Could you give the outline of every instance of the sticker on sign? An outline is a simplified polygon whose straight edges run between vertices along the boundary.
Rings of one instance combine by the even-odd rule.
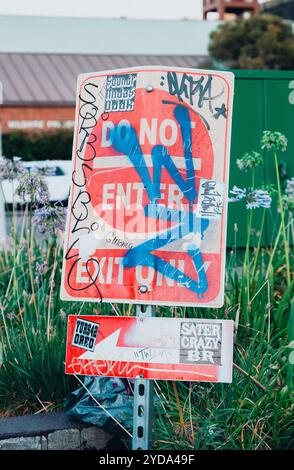
[[[76,323],[72,342],[72,346],[74,346],[91,351],[94,351],[95,346],[98,332],[99,324],[88,321],[82,319],[78,319]]]
[[[230,383],[232,379],[233,321],[228,320],[156,318],[141,317],[79,316],[69,316],[68,327],[66,363],[66,373],[82,375],[126,377],[135,378],[139,376],[143,378],[152,379],[224,382]],[[96,337],[93,347],[85,347],[84,343],[90,335],[94,330]],[[95,324],[97,329],[92,330]],[[79,335],[76,340],[77,331]]]
[[[164,67],[139,67],[81,75],[78,80],[73,157],[73,170],[72,185],[68,208],[61,293],[63,300],[119,302],[158,305],[191,305],[218,307],[223,305],[226,233],[228,177],[234,77],[232,73]]]

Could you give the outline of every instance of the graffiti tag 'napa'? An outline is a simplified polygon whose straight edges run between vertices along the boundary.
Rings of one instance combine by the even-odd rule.
[[[115,149],[128,157],[146,189],[150,203],[145,206],[144,210],[146,217],[150,217],[178,223],[177,225],[168,229],[164,238],[160,235],[128,250],[123,260],[124,268],[130,268],[138,265],[152,268],[166,276],[185,286],[196,293],[198,298],[203,297],[208,288],[208,284],[201,251],[195,243],[187,243],[186,250],[191,257],[198,276],[198,280],[193,279],[177,268],[154,254],[152,252],[196,232],[203,240],[204,232],[209,224],[209,219],[199,218],[192,212],[192,206],[196,201],[197,196],[194,165],[191,148],[191,122],[188,110],[184,105],[177,105],[174,110],[174,116],[179,125],[183,143],[188,141],[189,145],[184,145],[184,155],[186,171],[186,179],[182,177],[164,145],[154,145],[151,155],[153,170],[153,180],[150,175],[142,153],[136,130],[131,125],[125,126],[123,134],[119,125],[110,129],[112,145]],[[157,203],[160,198],[160,185],[163,166],[185,196],[189,202],[189,211],[174,210]]]
[[[184,97],[189,100],[190,105],[194,105],[194,99],[197,99],[197,106],[202,109],[204,103],[208,102],[210,112],[213,114],[213,118],[217,119],[221,116],[226,119],[227,117],[227,110],[224,102],[220,107],[213,107],[213,102],[224,94],[224,88],[217,95],[212,95],[212,85],[213,77],[211,76],[206,77],[202,76],[200,78],[196,79],[191,75],[184,73],[179,79],[179,75],[175,72],[167,72],[167,80],[169,92],[172,96],[176,96],[182,102]],[[164,83],[164,77],[162,77],[162,86]]]

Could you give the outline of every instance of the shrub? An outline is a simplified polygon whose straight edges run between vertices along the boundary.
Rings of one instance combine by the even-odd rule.
[[[20,132],[10,132],[3,135],[3,154],[10,158],[16,155],[21,155],[23,160],[27,161],[44,160],[59,160],[57,159],[67,160],[71,159],[71,153],[73,137],[73,132],[70,130],[60,130],[52,132],[41,132],[27,133],[19,131]]]
[[[294,37],[291,24],[284,21],[280,18],[269,14],[265,14],[258,17],[252,17],[248,19],[238,19],[232,22],[227,22],[219,26],[217,30],[211,33],[211,37],[209,47],[209,51],[212,58],[230,68],[237,69],[274,69],[293,70],[294,66]]]

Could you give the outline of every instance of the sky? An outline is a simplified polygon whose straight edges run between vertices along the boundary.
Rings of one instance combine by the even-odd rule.
[[[202,0],[81,0],[0,0],[0,15],[26,15],[49,16],[87,17],[106,18],[118,18],[122,17],[131,18],[162,19],[202,19]]]

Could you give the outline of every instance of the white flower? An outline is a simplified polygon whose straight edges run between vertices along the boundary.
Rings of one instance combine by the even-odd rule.
[[[12,181],[12,180],[20,177],[24,172],[24,168],[22,163],[20,157],[15,156],[11,159],[9,159],[1,155],[0,160],[0,181],[3,180],[7,180]]]
[[[260,189],[256,189],[258,190],[254,190],[248,194],[246,208],[249,209],[253,209],[262,207],[263,208],[270,208],[271,206],[272,199],[268,192],[264,190]]]
[[[246,171],[251,170],[258,166],[262,166],[263,164],[263,157],[260,153],[253,151],[244,154],[242,158],[237,160],[236,162],[238,167],[241,171]]]
[[[246,197],[246,188],[242,189],[243,188],[238,188],[237,186],[233,186],[233,187],[230,191],[231,197],[229,198],[229,202],[236,202]]]
[[[287,180],[285,192],[288,197],[293,198],[294,198],[294,177],[290,178],[292,179]]]
[[[272,132],[267,130],[263,132],[263,135],[261,141],[261,148],[264,149],[273,149],[277,151],[282,151],[282,152],[286,151],[288,142],[286,137],[280,132]]]

